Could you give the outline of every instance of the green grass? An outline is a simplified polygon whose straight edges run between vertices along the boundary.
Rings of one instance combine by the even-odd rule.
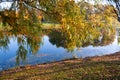
[[[62,62],[54,63],[42,65],[38,65],[31,68],[25,67],[25,68],[21,70],[17,69],[12,69],[14,70],[12,73],[12,70],[5,72],[7,71],[2,72],[0,75],[0,80],[12,79],[27,80],[37,80],[35,79],[44,80],[119,80],[120,78],[120,61],[110,61],[94,62],[84,62],[86,63],[76,60],[72,60],[74,61]]]
[[[41,23],[43,24],[38,23],[37,25],[41,25],[42,29],[56,29],[61,28],[61,25],[57,23]],[[3,26],[1,22],[0,24],[0,30],[3,30],[7,28],[9,29],[10,27],[8,24],[7,27]]]
[[[41,27],[44,29],[55,29],[53,28],[57,29],[60,28],[60,24],[52,23],[42,23]]]

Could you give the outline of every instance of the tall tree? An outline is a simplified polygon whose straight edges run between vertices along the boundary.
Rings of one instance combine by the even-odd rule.
[[[120,22],[120,0],[108,0],[109,3],[114,6],[115,4],[115,7],[114,11],[118,17],[118,21]]]

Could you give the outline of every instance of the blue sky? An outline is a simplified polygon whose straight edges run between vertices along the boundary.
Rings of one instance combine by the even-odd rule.
[[[12,2],[4,2],[0,3],[0,9],[4,9],[2,8],[8,9],[11,5]]]
[[[11,5],[12,2],[1,2],[0,5],[0,9],[4,9],[2,8],[8,9]],[[94,4],[94,0],[84,0],[91,3],[92,4]],[[106,4],[106,1],[108,0],[101,0],[101,1],[102,4]],[[75,0],[77,2],[82,0]],[[96,0],[96,1],[100,1],[100,0]],[[100,3],[100,2],[99,2],[99,3]]]

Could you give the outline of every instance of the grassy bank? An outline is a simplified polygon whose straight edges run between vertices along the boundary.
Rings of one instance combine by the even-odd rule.
[[[56,23],[42,23],[41,27],[43,28],[41,29],[57,29],[61,28],[61,25]]]
[[[55,80],[119,80],[120,78],[120,54],[119,52],[111,55],[107,55],[99,57],[99,56],[94,57],[90,57],[82,59],[76,59],[66,60],[58,62],[51,63],[47,64],[40,64],[33,66],[26,66],[13,69],[12,69],[5,71],[0,72],[0,80],[12,79],[23,80]]]

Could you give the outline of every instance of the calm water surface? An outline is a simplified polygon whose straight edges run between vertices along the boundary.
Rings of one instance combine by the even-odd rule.
[[[56,45],[52,45],[49,41],[49,37],[47,36],[43,36],[42,40],[43,44],[40,44],[40,48],[37,53],[38,54],[30,54],[32,53],[27,54],[26,59],[27,60],[23,61],[21,60],[19,64],[19,65],[23,66],[22,65],[32,64],[32,65],[40,63],[46,63],[50,62],[63,60],[66,59],[73,58],[75,56],[79,58],[81,58],[82,56],[82,58],[90,56],[94,56],[99,55],[99,56],[107,54],[110,54],[115,52],[120,51],[120,48],[118,44],[117,37],[112,44],[104,46],[100,46],[94,47],[91,45],[87,47],[81,48],[79,49],[81,50],[76,49],[72,52],[68,52],[67,50],[62,47],[56,47]],[[9,68],[13,68],[13,67],[17,66],[16,63],[16,52],[18,48],[18,44],[16,39],[12,38],[11,37],[10,42],[8,46],[8,49],[7,50],[1,49],[0,52],[0,70],[4,70]]]

